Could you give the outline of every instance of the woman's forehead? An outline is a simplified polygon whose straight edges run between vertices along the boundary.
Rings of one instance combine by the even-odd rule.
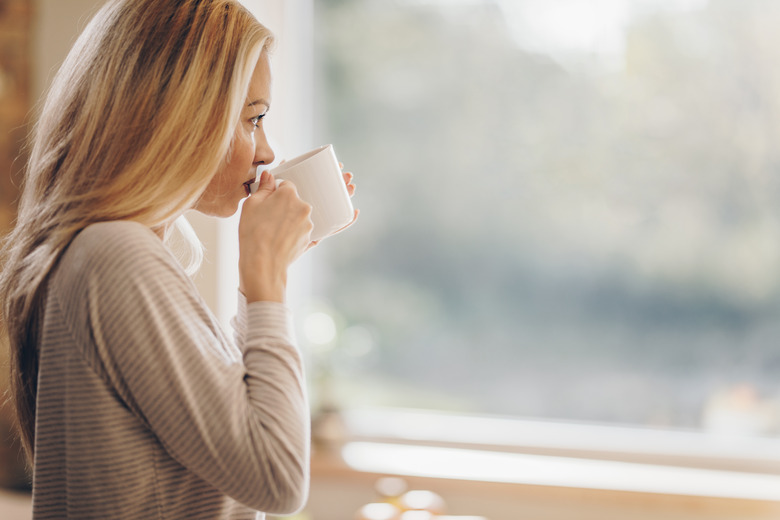
[[[248,93],[248,103],[250,107],[260,103],[270,106],[271,94],[271,76],[270,63],[267,52],[263,51],[256,65],[251,78]]]

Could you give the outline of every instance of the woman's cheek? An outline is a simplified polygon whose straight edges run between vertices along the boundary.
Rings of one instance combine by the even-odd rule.
[[[241,133],[240,156],[240,161],[242,164],[247,163],[251,166],[254,159],[255,147],[255,137],[254,132],[245,132],[247,131]]]

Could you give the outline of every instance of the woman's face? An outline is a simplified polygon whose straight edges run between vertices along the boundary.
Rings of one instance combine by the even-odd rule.
[[[267,52],[263,51],[252,76],[248,92],[248,98],[242,109],[241,116],[232,145],[231,151],[223,162],[194,208],[204,214],[221,217],[229,217],[236,212],[239,202],[250,193],[248,184],[255,180],[256,169],[273,162],[274,154],[267,140],[263,126],[263,120],[270,107],[271,74]]]

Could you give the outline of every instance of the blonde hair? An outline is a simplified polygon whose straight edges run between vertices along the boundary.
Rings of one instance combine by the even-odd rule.
[[[92,222],[131,219],[155,229],[168,229],[199,198],[228,153],[256,62],[274,39],[269,31],[235,0],[115,0],[103,7],[83,31],[54,79],[31,136],[31,148],[15,227],[5,240],[0,277],[2,317],[11,347],[11,393],[25,451],[32,459],[39,343],[48,276],[73,237]],[[195,250],[201,246],[192,233],[183,234]]]

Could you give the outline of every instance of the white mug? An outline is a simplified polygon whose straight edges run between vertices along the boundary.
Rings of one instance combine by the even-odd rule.
[[[332,234],[350,223],[354,217],[354,210],[333,146],[329,144],[315,149],[285,162],[269,171],[277,181],[289,181],[294,184],[301,199],[312,206],[311,218],[313,225],[311,240],[318,241]],[[250,184],[250,192],[255,193],[259,183]]]

